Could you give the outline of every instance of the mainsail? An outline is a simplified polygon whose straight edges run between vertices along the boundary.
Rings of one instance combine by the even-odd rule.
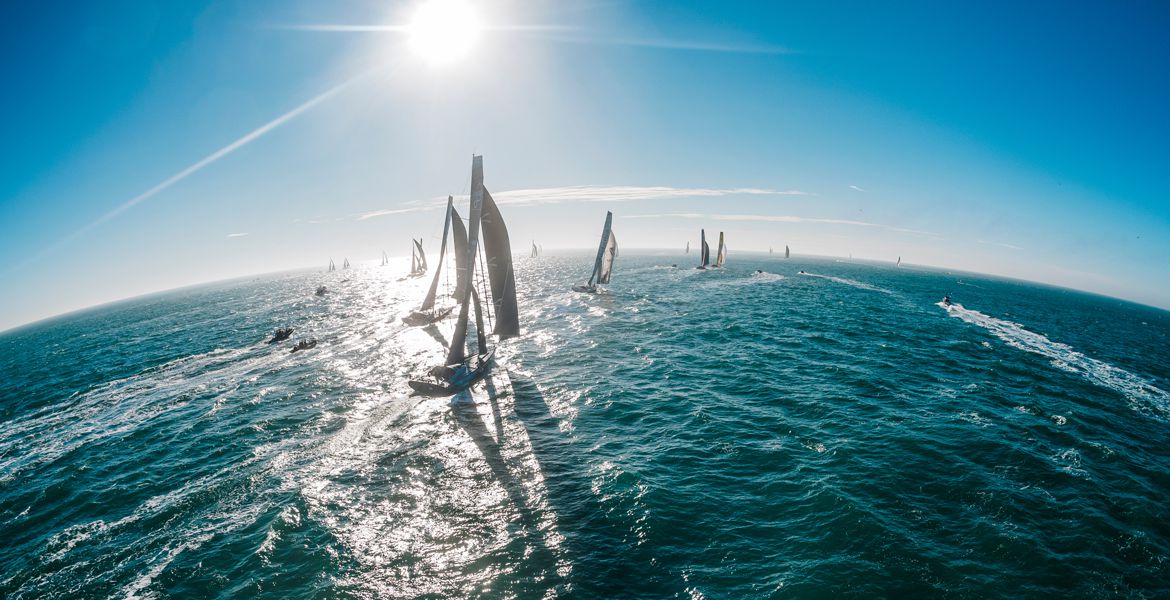
[[[434,273],[431,285],[420,309],[424,311],[432,309],[434,306],[440,275],[443,266],[448,234],[451,226],[453,206],[453,197],[449,196],[439,255],[439,262]]]
[[[690,246],[689,241],[687,241],[685,251],[686,254],[689,254]]]
[[[344,259],[343,269],[348,269],[350,266],[350,264],[347,257],[345,258]]]
[[[727,250],[724,241],[724,233],[720,232],[718,248],[716,259],[714,266],[718,268],[722,268],[725,262]]]
[[[530,251],[530,257],[534,258],[538,256],[539,254],[538,248],[534,240],[532,243],[531,253]]]
[[[710,250],[705,238],[705,230],[701,229],[701,231],[700,268],[706,268],[709,264],[710,256]]]
[[[492,299],[495,316],[495,327],[494,332],[501,340],[516,336],[520,334],[518,311],[510,245],[507,228],[497,207],[489,192],[483,187],[482,192],[482,222],[484,251],[491,288]]]
[[[451,211],[451,219],[453,242],[453,249],[455,257],[456,288],[452,295],[454,298],[462,298],[464,275],[468,269],[467,238],[467,231],[459,214],[456,209],[452,206]]]
[[[901,262],[901,256],[898,256],[896,264],[896,266],[900,266]]]
[[[785,259],[790,258],[790,251],[789,246],[786,245],[785,248]]]
[[[614,260],[617,252],[616,238],[612,230],[612,212],[608,211],[604,225],[594,268],[587,285],[590,289],[596,284],[605,284],[609,283]]]

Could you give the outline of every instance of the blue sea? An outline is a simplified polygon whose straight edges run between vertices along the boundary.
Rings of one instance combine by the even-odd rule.
[[[726,270],[696,271],[693,255],[621,255],[606,292],[591,296],[568,290],[588,277],[592,257],[580,253],[516,259],[522,337],[500,343],[496,372],[473,392],[451,399],[410,396],[407,380],[440,362],[455,319],[427,328],[406,328],[400,321],[424,296],[427,278],[401,281],[404,265],[290,273],[186,289],[109,305],[0,334],[0,598],[1020,598],[1167,598],[1170,589],[1170,313],[1113,299],[985,276],[843,261],[732,254]],[[269,345],[273,329],[295,327],[291,340]],[[290,354],[293,343],[311,337],[317,347]]]

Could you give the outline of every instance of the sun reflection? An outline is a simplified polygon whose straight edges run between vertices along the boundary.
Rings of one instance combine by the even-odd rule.
[[[409,45],[417,55],[433,64],[447,64],[466,56],[478,40],[483,28],[478,16],[472,6],[462,0],[425,0],[417,9],[410,23],[406,28]]]

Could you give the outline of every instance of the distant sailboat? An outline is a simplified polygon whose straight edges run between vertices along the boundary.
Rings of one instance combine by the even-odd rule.
[[[328,272],[332,272],[336,270],[335,262],[331,259],[330,259],[329,263]]]
[[[789,246],[786,245],[785,248],[785,257],[786,259],[790,258],[790,251]]]
[[[705,238],[705,230],[701,229],[700,263],[697,269],[704,270],[708,268],[710,256],[710,250]]]
[[[530,255],[531,258],[535,258],[539,256],[539,251],[536,243],[533,240]]]
[[[380,266],[386,266],[388,263],[388,256],[385,251],[382,251],[382,258]]]
[[[900,267],[902,260],[901,261],[901,256],[898,256],[897,261],[895,266],[898,267]]]
[[[344,260],[343,267],[341,268],[346,269],[350,268],[350,264],[347,257],[345,257]]]
[[[597,285],[609,283],[614,261],[617,254],[617,247],[616,238],[612,230],[612,212],[607,211],[607,216],[604,224],[600,243],[593,270],[589,279],[585,285],[574,286],[572,290],[581,292],[596,293]]]
[[[412,257],[411,270],[407,277],[420,277],[426,273],[427,269],[427,263],[420,239],[416,240],[412,238]]]
[[[466,235],[458,215],[453,206],[453,197],[449,196],[439,256],[439,261],[433,276],[428,292],[419,309],[402,319],[404,323],[411,326],[424,325],[437,322],[448,316],[454,309],[454,305],[436,310],[435,305],[437,290],[444,261],[449,231],[451,230],[453,221],[458,221],[460,226],[455,233],[456,237],[462,236],[462,243],[455,243],[456,248],[466,248]]]
[[[773,248],[770,245],[769,250],[769,254],[773,254],[774,252]]]
[[[727,249],[724,242],[724,233],[720,231],[719,241],[715,264],[712,266],[715,268],[723,268],[726,259]]]
[[[467,389],[488,374],[494,361],[494,350],[488,347],[481,303],[475,288],[476,251],[479,244],[479,235],[482,224],[485,260],[495,314],[495,333],[500,341],[520,334],[514,275],[507,229],[496,205],[483,184],[482,156],[473,156],[470,211],[466,249],[466,269],[459,271],[459,316],[451,341],[445,364],[431,369],[429,373],[431,380],[411,380],[407,383],[418,393],[431,396],[448,396]],[[477,341],[474,355],[467,356],[467,333],[471,309],[475,310]]]
[[[689,240],[688,242],[687,240],[685,251],[686,254],[689,254],[690,248]]]

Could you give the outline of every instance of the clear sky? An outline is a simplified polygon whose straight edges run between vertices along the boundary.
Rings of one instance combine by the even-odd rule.
[[[794,253],[858,257],[971,270],[1062,285],[1170,308],[1170,4],[1163,2],[875,2],[470,1],[478,36],[443,37],[467,29],[462,17],[430,34],[411,29],[421,2],[262,0],[167,2],[113,0],[106,2],[11,2],[0,5],[0,173],[1,329],[94,304],[194,283],[349,260],[377,262],[382,251],[407,256],[411,235],[436,247],[442,224],[437,198],[467,192],[471,153],[485,154],[485,183],[501,203],[516,246],[534,238],[548,250],[592,247],[607,208],[623,248],[680,248],[703,228],[726,231],[733,252],[791,246]],[[463,56],[435,60],[442,49],[466,50]]]

